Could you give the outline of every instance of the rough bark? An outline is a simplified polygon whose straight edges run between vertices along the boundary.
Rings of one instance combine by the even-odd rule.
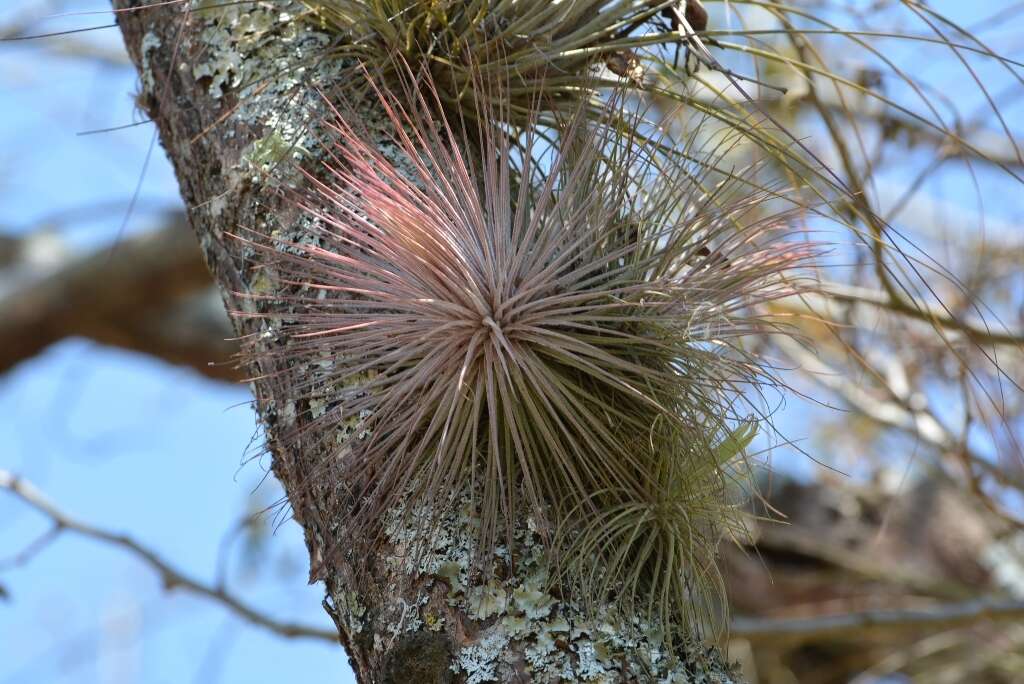
[[[281,445],[279,435],[299,427],[316,406],[294,397],[282,376],[267,376],[253,383],[276,474],[287,492],[296,522],[302,525],[311,559],[311,581],[325,581],[325,604],[360,682],[731,681],[732,675],[714,650],[676,640],[678,658],[669,657],[659,631],[639,620],[614,618],[610,612],[588,621],[571,601],[545,593],[543,552],[536,535],[525,523],[516,535],[520,564],[482,584],[469,570],[471,520],[461,511],[450,514],[430,553],[414,568],[401,552],[417,541],[414,530],[391,524],[370,558],[354,559],[338,531],[349,503],[332,465],[331,446],[351,437],[344,425],[336,433],[306,440],[307,449]],[[315,55],[330,41],[308,24],[293,19],[302,9],[291,2],[229,3],[213,12],[187,14],[180,5],[163,5],[118,14],[129,53],[140,71],[140,99],[159,128],[161,141],[175,167],[192,226],[229,310],[252,311],[253,304],[243,293],[266,292],[245,245],[227,235],[240,227],[302,240],[303,218],[273,191],[274,184],[295,180],[288,170],[296,159],[306,166],[315,160],[316,143],[310,133],[323,109],[316,88],[330,93],[340,73],[339,60],[318,60]],[[370,131],[385,129],[385,120],[374,101],[355,99],[347,103]],[[240,335],[259,330],[253,320],[235,319]],[[113,0],[116,8],[139,7],[137,0]],[[357,575],[353,563],[363,561],[366,568]]]

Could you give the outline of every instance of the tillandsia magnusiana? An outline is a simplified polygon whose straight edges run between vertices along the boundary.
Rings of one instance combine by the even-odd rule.
[[[471,121],[446,113],[430,72],[412,70],[398,59],[403,91],[398,94],[370,80],[393,125],[401,162],[385,156],[342,108],[324,123],[332,134],[324,168],[307,173],[308,187],[293,197],[309,222],[309,241],[278,242],[247,234],[274,289],[294,294],[256,296],[266,328],[247,342],[248,359],[282,368],[293,397],[327,397],[327,405],[287,439],[331,438],[341,425],[354,434],[335,450],[354,500],[345,531],[348,545],[379,540],[382,520],[395,511],[446,511],[467,495],[478,524],[474,568],[486,575],[519,517],[529,516],[551,549],[552,581],[575,589],[580,603],[612,602],[657,620],[709,626],[720,587],[714,559],[719,540],[744,533],[738,495],[749,483],[744,451],[760,421],[743,391],[773,383],[770,368],[742,346],[744,337],[776,328],[757,313],[757,305],[800,289],[795,271],[813,256],[814,248],[793,239],[795,215],[771,209],[774,192],[753,193],[711,170],[730,146],[729,137],[684,140],[685,154],[665,153],[665,139],[627,107],[621,93],[608,96],[609,120],[596,122],[582,107],[553,129],[533,125],[512,141],[503,122],[502,104],[484,105]],[[474,87],[490,96],[503,88],[478,71]],[[538,92],[530,116],[537,121],[545,94]],[[290,367],[319,370],[290,377]],[[434,515],[422,530],[429,539]]]

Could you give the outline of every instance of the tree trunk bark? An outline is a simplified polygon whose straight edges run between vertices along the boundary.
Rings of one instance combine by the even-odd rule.
[[[311,407],[297,400],[279,378],[264,377],[253,384],[276,476],[282,481],[297,522],[302,525],[311,559],[310,579],[326,584],[325,607],[337,626],[340,641],[360,682],[419,682],[690,681],[730,682],[734,676],[716,652],[693,639],[677,645],[671,658],[657,631],[632,618],[585,619],[573,603],[545,592],[543,552],[535,533],[524,524],[515,538],[522,563],[483,584],[468,572],[471,519],[452,513],[430,555],[416,568],[408,567],[400,552],[414,541],[414,531],[392,526],[358,575],[336,531],[347,506],[340,480],[327,466],[335,439],[310,439],[306,449],[282,445],[276,438],[301,426]],[[192,226],[229,310],[252,311],[253,303],[243,295],[260,290],[259,271],[251,267],[251,249],[228,235],[241,228],[301,241],[302,217],[275,192],[276,185],[294,180],[294,162],[313,168],[318,145],[309,132],[324,112],[323,93],[337,85],[341,59],[318,57],[331,38],[317,32],[313,23],[296,19],[303,7],[288,0],[256,3],[191,3],[202,11],[145,0],[114,0],[126,46],[141,75],[138,101],[158,125],[161,141],[175,168]],[[374,99],[348,102],[370,130],[386,130],[386,120]],[[240,336],[258,329],[252,319],[236,318]]]

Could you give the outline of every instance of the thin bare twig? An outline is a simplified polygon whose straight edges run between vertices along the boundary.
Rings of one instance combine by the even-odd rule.
[[[281,636],[292,638],[303,637],[338,643],[338,635],[335,631],[278,620],[253,609],[223,588],[211,588],[179,571],[162,558],[154,551],[126,536],[98,528],[70,517],[62,511],[31,483],[6,470],[0,470],[0,489],[6,489],[27,504],[52,520],[56,530],[72,532],[122,548],[142,560],[158,573],[167,589],[181,589],[214,601],[250,623],[263,627]],[[24,552],[18,558],[24,557]]]

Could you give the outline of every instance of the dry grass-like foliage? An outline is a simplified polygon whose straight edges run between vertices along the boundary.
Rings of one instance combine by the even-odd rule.
[[[476,78],[510,83],[502,93],[501,109],[513,120],[523,124],[534,116],[535,93],[543,87],[546,105],[574,111],[582,99],[589,102],[595,75],[592,69],[596,62],[629,63],[637,81],[643,80],[639,58],[627,51],[638,42],[628,31],[659,15],[659,3],[576,0],[572,2],[525,0],[499,2],[488,0],[302,0],[330,27],[348,39],[338,51],[360,57],[373,69],[391,70],[394,53],[410,64],[426,64],[433,73],[441,102],[472,116],[497,103],[479,101],[481,95],[473,85]],[[676,40],[675,36],[665,35],[663,41]]]
[[[421,74],[425,97],[408,80],[402,97],[381,88],[379,98],[391,118],[404,162],[390,160],[340,112],[326,123],[335,136],[326,170],[297,201],[311,220],[310,241],[256,245],[276,291],[301,286],[300,294],[262,296],[266,321],[286,344],[270,349],[251,339],[249,354],[276,357],[322,372],[295,384],[299,394],[330,388],[331,405],[294,436],[333,435],[338,426],[355,424],[355,433],[339,454],[358,502],[347,525],[354,539],[375,539],[383,519],[395,510],[444,511],[469,490],[480,519],[478,564],[484,571],[517,518],[529,514],[548,539],[562,578],[589,586],[588,595],[646,609],[652,618],[690,620],[719,586],[713,560],[721,536],[740,534],[742,523],[731,481],[745,484],[743,451],[758,422],[742,392],[772,382],[767,368],[741,346],[743,338],[775,327],[757,316],[755,305],[794,292],[788,274],[813,254],[805,242],[787,240],[791,214],[762,214],[770,194],[736,193],[736,184],[708,170],[729,145],[727,138],[704,150],[695,137],[685,142],[691,162],[632,132],[645,127],[639,117],[612,101],[613,120],[635,119],[628,129],[593,122],[582,109],[562,125],[557,146],[548,144],[532,126],[517,143],[498,124],[483,127],[445,118],[431,79]],[[604,572],[592,575],[595,559],[607,555]]]
[[[886,0],[866,9],[852,1],[825,6],[748,0],[737,2],[657,0],[301,0],[321,24],[339,35],[334,52],[359,58],[373,70],[389,71],[393,55],[432,70],[441,100],[469,118],[485,110],[473,85],[473,73],[478,69],[486,80],[510,83],[501,106],[512,123],[528,122],[535,92],[546,92],[545,106],[571,113],[582,104],[597,118],[604,116],[601,103],[591,97],[593,84],[624,87],[698,111],[735,131],[753,154],[771,159],[771,172],[796,179],[829,205],[829,213],[849,223],[860,238],[876,246],[878,259],[890,251],[897,262],[905,259],[886,234],[887,227],[865,196],[860,157],[870,160],[869,138],[862,129],[865,118],[880,117],[892,132],[905,129],[919,139],[938,139],[968,155],[990,159],[1019,180],[1019,172],[964,133],[967,122],[955,113],[951,124],[946,114],[949,104],[922,77],[900,66],[888,54],[915,48],[926,58],[963,62],[966,88],[982,93],[1005,134],[1006,156],[1019,163],[1023,156],[975,63],[1010,73],[1020,84],[1019,62],[1003,56],[971,32],[924,4],[908,0]],[[841,163],[827,162],[818,145],[808,144],[807,132],[821,128],[839,153]],[[796,102],[814,121],[793,122]],[[874,28],[873,14],[886,18]]]

